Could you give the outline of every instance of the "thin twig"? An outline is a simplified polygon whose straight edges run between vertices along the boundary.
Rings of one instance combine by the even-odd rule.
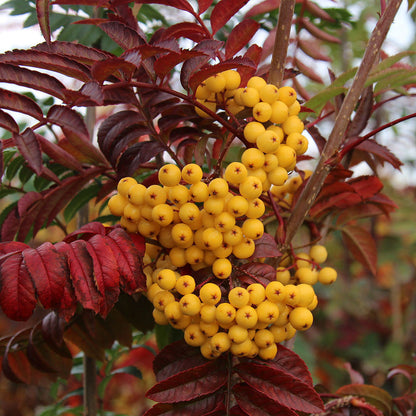
[[[331,133],[314,172],[308,181],[299,198],[287,223],[286,232],[286,246],[291,242],[296,232],[304,220],[309,210],[316,198],[325,180],[331,169],[331,165],[326,162],[330,159],[340,147],[345,137],[351,114],[355,107],[359,99],[370,71],[373,66],[375,58],[378,54],[402,0],[390,0],[385,10],[375,27],[370,38],[361,63],[359,67],[350,89],[345,98],[335,121],[334,127]]]
[[[278,21],[276,29],[275,40],[270,70],[269,73],[268,82],[277,86],[279,88],[284,78],[285,62],[290,38],[290,34],[296,1],[297,0],[282,0],[280,4]]]

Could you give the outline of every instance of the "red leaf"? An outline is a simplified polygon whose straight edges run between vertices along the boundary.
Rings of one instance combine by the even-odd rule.
[[[146,43],[146,40],[141,37],[138,32],[134,30],[126,25],[120,22],[115,21],[107,22],[99,24],[100,28],[118,44],[122,47],[123,50],[128,50],[137,47]]]
[[[342,236],[349,250],[353,255],[363,266],[367,268],[375,275],[377,268],[377,249],[376,244],[370,232],[359,226],[355,225],[347,225],[342,228]]]
[[[44,52],[36,49],[30,50],[14,50],[0,55],[0,62],[9,63],[13,64],[46,69],[47,70],[57,72],[72,78],[74,78],[84,82],[88,81],[90,78],[89,70],[83,65],[69,58],[59,55],[59,52],[55,53]]]
[[[247,50],[244,55],[244,58],[248,60],[252,63],[252,68],[251,66],[239,68],[239,72],[241,76],[241,85],[246,85],[248,80],[255,72],[258,64],[260,63],[262,51],[261,47],[253,43]]]
[[[69,274],[66,257],[57,251],[53,245],[47,242],[43,244],[36,249],[25,249],[22,254],[25,264],[30,275],[40,302],[45,309],[54,309],[59,308],[64,291],[65,281]]]
[[[125,80],[130,79],[133,73],[136,68],[132,63],[128,62],[123,59],[115,57],[116,58],[110,58],[104,61],[99,61],[94,64],[91,69],[92,76],[101,84],[112,76],[116,76],[119,80]]]
[[[116,259],[117,264],[119,268],[121,285],[123,289],[126,293],[131,294],[146,288],[146,279],[143,273],[141,259],[144,254],[144,240],[142,236],[128,235],[122,228],[117,228],[108,233],[108,242],[111,246]]]
[[[11,115],[1,110],[0,111],[0,127],[1,127],[13,133],[18,133],[19,131],[19,127]]]
[[[159,4],[168,6],[189,12],[194,15],[195,13],[192,7],[188,1],[184,0],[136,0],[136,3],[147,4]],[[112,3],[116,5],[125,3],[129,2],[126,0],[113,0],[113,2]]]
[[[146,163],[154,157],[161,152],[165,150],[165,148],[160,142],[150,141],[142,142],[134,144],[127,149],[122,155],[119,160],[117,166],[117,173],[119,178],[130,176],[134,176],[134,174],[141,164]]]
[[[23,257],[21,253],[15,253],[4,260],[0,260],[0,304],[3,311],[10,319],[21,321],[27,320],[32,314],[36,304],[35,291],[34,287],[27,269],[23,261]]]
[[[61,127],[68,141],[74,146],[83,154],[92,160],[99,164],[107,164],[108,162],[99,150],[91,143],[88,130],[81,116],[74,110],[63,106],[55,105],[50,108],[47,115],[48,121]]]
[[[92,259],[87,249],[87,243],[81,240],[77,240],[69,244],[63,243],[58,243],[56,246],[57,250],[67,256],[71,279],[76,298],[79,301],[83,308],[92,310],[96,313],[99,313],[102,302],[102,298],[95,285],[94,280],[94,272]]]
[[[198,14],[200,15],[206,11],[211,5],[213,1],[214,0],[198,0]]]
[[[371,203],[363,203],[361,204],[352,206],[342,211],[338,217],[336,222],[338,226],[339,225],[345,224],[353,220],[363,218],[376,216],[380,215],[384,213],[382,209],[376,205]]]
[[[386,147],[378,143],[374,140],[369,139],[359,144],[356,148],[364,152],[370,153],[380,160],[383,165],[386,162],[392,165],[394,168],[399,169],[403,163]]]
[[[251,19],[245,19],[234,27],[228,36],[225,46],[225,58],[230,59],[238,52],[249,42],[260,27],[259,23]]]
[[[190,346],[182,340],[169,344],[158,353],[153,362],[153,369],[158,382],[165,380],[171,376],[198,366],[205,364],[206,360],[200,353],[199,349]]]
[[[304,28],[314,37],[330,43],[341,43],[340,39],[332,35],[317,27],[314,23],[307,19],[302,17],[303,18],[298,18],[298,22],[297,23]]]
[[[0,81],[27,87],[44,92],[49,95],[59,98],[63,100],[65,87],[59,80],[49,75],[36,71],[31,70],[6,63],[0,63]]]
[[[100,310],[100,314],[102,317],[106,317],[116,302],[117,302],[120,291],[119,283],[120,277],[117,262],[107,238],[97,234],[88,240],[86,247],[93,261],[94,279],[96,286],[103,298],[102,306]]]
[[[198,415],[211,416],[219,416],[225,414],[225,406],[223,402],[224,394],[220,393],[206,396],[202,398],[186,402],[175,404],[157,404],[143,414],[146,416],[194,416]]]
[[[301,50],[310,57],[314,59],[315,60],[320,60],[324,61],[331,62],[332,60],[329,56],[323,53],[324,51],[321,46],[318,40],[316,39],[298,39],[298,44]]]
[[[256,262],[251,262],[243,265],[237,269],[237,279],[241,282],[243,282],[248,285],[252,283],[261,283],[265,286],[271,281],[276,280],[276,269],[272,266],[268,264]]]
[[[227,380],[227,372],[223,360],[217,359],[212,361],[208,361],[201,365],[197,366],[176,374],[154,385],[145,395],[152,400],[163,403],[175,403],[183,401],[189,401],[205,395],[213,393],[226,384]]]
[[[191,51],[183,50],[179,53],[170,53],[159,58],[154,62],[154,68],[157,75],[162,78],[166,76],[172,69],[180,63],[189,59],[193,57],[203,55],[202,53],[195,51]]]
[[[26,244],[21,242],[15,241],[9,241],[7,242],[0,242],[0,261],[3,261],[3,255],[12,253],[17,252],[21,252],[27,248],[30,247]]]
[[[297,413],[271,399],[263,392],[252,389],[251,387],[244,383],[239,383],[233,386],[233,392],[238,404],[247,415],[254,416],[296,416]],[[234,409],[232,414],[242,414],[237,412],[237,409]]]
[[[212,11],[210,18],[212,33],[213,35],[229,21],[244,5],[248,3],[248,0],[222,0],[215,5]]]
[[[263,394],[273,401],[288,408],[308,413],[318,413],[324,409],[323,404],[318,393],[309,384],[304,382],[298,378],[283,370],[269,366],[266,364],[258,364],[254,362],[243,362],[237,365],[236,369],[241,378],[252,388],[258,392]]]
[[[43,152],[47,154],[50,158],[61,165],[66,167],[75,171],[81,172],[83,170],[82,166],[73,156],[57,145],[42,136],[37,134],[36,136],[39,143]]]
[[[43,120],[43,114],[41,108],[30,98],[20,94],[2,89],[0,89],[0,107],[25,114],[33,117],[38,120]]]
[[[44,52],[50,55],[54,53],[60,56],[64,56],[78,62],[78,63],[90,65],[97,61],[106,59],[113,56],[113,55],[105,51],[86,46],[79,43],[58,41],[56,41],[49,44],[44,43],[36,46],[32,49],[40,52]],[[86,78],[85,81],[89,81]]]
[[[324,83],[322,78],[321,77],[316,71],[311,68],[311,66],[304,63],[300,60],[296,58],[294,60],[296,66],[300,72],[311,80],[318,83],[322,84]]]
[[[383,184],[379,178],[375,176],[359,176],[361,177],[354,178],[348,181],[348,184],[352,186],[355,192],[364,200],[370,199],[371,197],[380,192],[383,187]]]
[[[206,30],[199,25],[195,23],[189,22],[180,22],[169,27],[162,33],[161,38],[162,40],[167,39],[173,39],[171,38],[177,39],[181,37],[189,38],[195,42],[199,42],[204,39],[208,38],[209,34]]]
[[[280,257],[282,253],[279,250],[276,242],[274,238],[268,233],[264,233],[263,236],[255,241],[255,251],[252,257],[253,259],[260,258]]]
[[[250,9],[245,15],[245,17],[252,17],[261,14],[267,13],[277,9],[280,7],[280,0],[265,0],[258,4],[257,4]]]
[[[14,139],[21,154],[24,158],[29,167],[38,175],[40,175],[42,171],[43,165],[41,151],[40,146],[37,140],[36,136],[30,128],[27,128],[21,135],[17,134],[14,135]]]
[[[74,241],[78,239],[82,239],[87,240],[97,234],[105,236],[109,227],[105,227],[102,223],[98,222],[89,222],[81,227],[75,231],[69,234],[64,238],[64,242],[69,243]]]
[[[185,62],[182,67],[180,76],[181,84],[186,91],[190,90],[189,80],[192,75],[198,72],[200,68],[208,62],[210,58],[214,58],[221,47],[224,43],[217,40],[211,39],[205,39],[198,43],[192,50],[193,51],[203,52],[207,56],[198,56],[190,59]]]

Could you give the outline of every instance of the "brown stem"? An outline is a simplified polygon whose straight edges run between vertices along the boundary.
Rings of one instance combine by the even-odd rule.
[[[83,397],[84,411],[84,416],[97,416],[97,407],[96,368],[96,361],[92,358],[84,355],[84,379],[83,383],[84,391]]]
[[[316,198],[327,176],[331,169],[330,165],[326,163],[340,147],[344,139],[352,111],[356,105],[364,88],[364,85],[370,71],[373,66],[375,58],[378,54],[402,0],[390,0],[383,14],[377,23],[370,38],[361,63],[351,86],[343,102],[335,121],[334,127],[323,150],[317,166],[313,174],[308,181],[297,202],[287,223],[285,244],[288,245],[292,240],[296,232],[303,222],[309,210]]]
[[[271,69],[270,67],[268,82],[279,87],[283,81],[284,75],[285,63],[290,37],[290,33],[296,0],[282,0],[280,3],[279,15],[276,29],[275,40],[271,64]]]

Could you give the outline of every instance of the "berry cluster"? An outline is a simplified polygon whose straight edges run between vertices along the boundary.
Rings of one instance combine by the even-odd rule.
[[[186,342],[201,349],[203,356],[213,359],[229,349],[233,355],[273,359],[277,351],[277,344],[292,337],[297,330],[306,330],[311,326],[313,319],[311,311],[318,305],[313,286],[317,281],[327,284],[337,279],[335,269],[319,267],[326,258],[326,251],[324,246],[313,246],[308,254],[300,253],[292,264],[286,258],[276,271],[276,279],[265,285],[258,283],[243,285],[235,276],[234,267],[244,262],[254,254],[256,241],[264,235],[264,225],[260,219],[265,213],[264,193],[270,190],[277,199],[281,189],[293,194],[302,181],[288,178],[288,172],[294,169],[297,157],[306,151],[309,141],[301,134],[305,126],[298,116],[300,108],[295,91],[289,87],[276,88],[259,77],[252,77],[244,88],[240,87],[241,79],[237,71],[229,70],[208,78],[196,89],[195,97],[214,113],[220,106],[233,115],[244,109],[252,108],[252,115],[246,123],[243,132],[248,148],[242,153],[240,161],[230,162],[219,177],[204,177],[201,167],[194,163],[188,164],[181,169],[173,164],[163,165],[158,172],[158,183],[147,187],[130,177],[121,179],[117,187],[118,193],[110,198],[108,206],[113,214],[121,217],[120,225],[130,232],[136,232],[148,239],[144,260],[144,272],[147,278],[147,296],[154,306],[153,315],[156,323],[183,330]],[[203,281],[196,283],[195,277],[200,269],[209,270]],[[210,116],[196,107],[196,112],[203,117]]]

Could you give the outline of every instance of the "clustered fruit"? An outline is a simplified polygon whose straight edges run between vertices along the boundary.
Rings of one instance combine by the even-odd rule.
[[[309,329],[313,321],[312,310],[318,305],[313,285],[318,282],[329,284],[336,280],[336,271],[329,267],[321,267],[327,256],[325,246],[315,245],[311,247],[309,254],[301,253],[295,256],[293,264],[282,264],[276,271],[276,278],[265,286],[259,282],[244,286],[234,276],[234,266],[245,262],[254,254],[257,240],[264,235],[264,226],[261,218],[267,210],[262,198],[269,190],[275,198],[280,188],[290,183],[288,172],[294,169],[297,157],[307,150],[308,140],[301,134],[305,126],[298,116],[301,107],[291,86],[278,88],[259,77],[252,77],[244,88],[240,87],[241,80],[238,71],[229,70],[209,77],[196,89],[196,99],[214,113],[220,105],[233,114],[247,108],[252,108],[252,115],[244,126],[244,137],[249,146],[242,154],[240,160],[229,163],[222,174],[214,178],[205,176],[200,166],[192,163],[180,168],[174,164],[165,164],[158,170],[158,183],[146,187],[130,176],[119,180],[116,194],[110,198],[108,205],[113,215],[120,216],[120,225],[130,232],[137,232],[149,240],[143,261],[147,282],[147,296],[154,306],[153,315],[156,323],[184,330],[184,340],[190,345],[199,347],[204,358],[215,358],[227,350],[236,356],[259,357],[272,360],[277,352],[277,344],[293,337],[296,331]],[[212,277],[198,285],[192,274],[208,268]],[[196,111],[202,118],[210,115],[195,106]],[[285,190],[295,189],[294,185]]]

